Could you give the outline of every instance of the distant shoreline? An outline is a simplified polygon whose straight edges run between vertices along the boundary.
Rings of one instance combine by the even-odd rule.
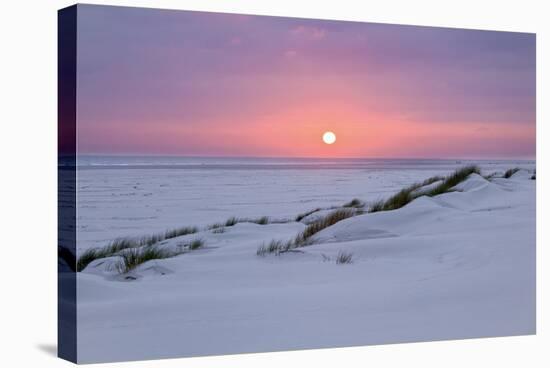
[[[133,169],[150,169],[189,170],[199,169],[220,170],[312,170],[338,170],[371,169],[381,170],[388,169],[452,169],[464,164],[498,165],[533,165],[537,161],[526,159],[404,159],[394,158],[390,159],[372,158],[273,158],[243,157],[198,157],[176,156],[105,156],[83,155],[76,158],[60,159],[59,168],[77,168],[81,170],[93,170],[104,169],[108,170]]]

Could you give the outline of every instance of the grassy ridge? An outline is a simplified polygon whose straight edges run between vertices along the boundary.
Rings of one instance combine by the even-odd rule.
[[[76,262],[76,270],[81,271],[94,260],[114,256],[122,256],[124,265],[121,269],[132,269],[142,261],[172,257],[182,253],[165,251],[154,246],[161,241],[198,232],[199,228],[192,226],[178,228],[169,230],[162,233],[135,239],[125,238],[115,240],[103,247],[90,249],[84,252]],[[387,211],[401,208],[420,196],[434,196],[452,191],[454,186],[465,180],[468,176],[474,173],[481,174],[478,166],[467,166],[457,170],[447,177],[435,176],[409,186],[401,190],[386,200],[377,201],[369,206],[367,212]],[[364,213],[365,202],[355,198],[339,207],[325,208],[334,210],[327,215],[312,222],[292,240],[286,242],[274,240],[258,248],[257,254],[262,255],[273,253],[281,253],[312,244],[312,237],[320,231],[345,219]],[[292,220],[283,220],[275,221],[266,216],[254,219],[231,217],[224,222],[210,225],[204,228],[216,233],[223,233],[227,227],[246,222],[262,225],[273,223],[288,222]],[[324,209],[316,208],[310,211],[300,214],[293,219],[300,222],[306,217]],[[188,245],[188,250],[198,249],[205,243],[201,240]],[[515,168],[507,171],[504,177],[510,177],[520,169]],[[441,182],[431,188],[423,188],[436,182]]]
[[[97,259],[110,257],[116,255],[124,249],[139,248],[145,246],[152,246],[162,241],[173,238],[198,232],[198,227],[182,227],[180,228],[168,230],[162,233],[146,236],[139,238],[120,238],[114,240],[104,247],[94,248],[89,249],[83,252],[76,263],[78,272],[82,271],[88,264]]]
[[[480,174],[480,169],[476,166],[468,166],[456,170],[454,173],[446,177],[432,177],[420,183],[416,183],[399,191],[399,192],[387,199],[376,202],[372,204],[368,211],[369,213],[393,210],[403,207],[415,199],[421,196],[434,196],[452,191],[452,188],[461,182],[467,179],[472,173]],[[430,189],[425,191],[419,191],[420,188],[434,183],[441,180],[441,183]]]
[[[156,246],[149,246],[151,247],[139,248],[132,248],[120,253],[121,260],[115,265],[116,270],[121,274],[127,273],[135,268],[141,264],[151,260],[158,259],[163,259],[173,257],[182,253],[178,252],[172,252],[167,250],[161,249]]]
[[[181,246],[177,251],[173,251],[159,248],[158,246],[147,246],[140,248],[131,248],[121,252],[117,255],[122,258],[115,266],[117,271],[122,274],[127,273],[142,264],[150,260],[171,258],[203,247],[204,241],[200,239],[196,239],[188,244]]]
[[[119,255],[122,250],[140,248],[145,246],[149,247],[165,240],[196,233],[200,230],[195,226],[185,226],[180,228],[170,229],[162,233],[155,234],[138,238],[122,238],[116,239],[105,246],[101,247],[93,248],[87,250],[82,253],[76,262],[76,270],[79,272],[86,268],[90,263],[97,259]],[[220,233],[224,232],[225,227],[233,226],[238,223],[247,222],[263,225],[270,223],[268,216],[264,216],[256,219],[231,217],[224,223],[218,223],[207,226],[207,229]],[[160,255],[162,253],[156,252]]]
[[[420,196],[434,196],[452,191],[453,187],[465,180],[473,173],[480,174],[480,169],[476,166],[467,166],[457,170],[447,177],[435,176],[427,179],[422,182],[413,184],[401,190],[386,200],[381,200],[371,204],[367,212],[371,213],[375,212],[395,210],[404,206]],[[355,199],[345,204],[340,208],[335,210],[324,217],[317,220],[310,224],[292,240],[288,241],[273,240],[266,244],[261,245],[257,250],[256,255],[263,256],[269,254],[279,254],[312,244],[312,238],[316,233],[345,219],[364,213],[365,203],[358,199]],[[301,214],[296,217],[296,221],[300,221],[304,218],[322,209],[318,208],[311,211]],[[340,263],[350,263],[352,258],[347,259],[347,256],[343,256]],[[424,190],[419,189],[438,182],[441,182],[434,187]]]
[[[314,213],[318,212],[322,210],[322,208],[315,208],[315,209],[302,213],[296,216],[295,219],[296,222],[299,222],[308,216],[309,216]]]
[[[322,230],[337,223],[338,222],[356,215],[362,213],[362,211],[357,211],[350,209],[347,208],[335,210],[324,217],[315,221],[309,225],[295,238],[294,242],[298,245],[306,244],[311,237]]]
[[[292,240],[284,242],[279,240],[272,240],[270,243],[261,245],[257,250],[256,254],[260,256],[273,253],[278,254],[283,253],[312,244],[311,240],[312,236],[324,229],[337,223],[343,220],[363,213],[363,211],[349,208],[342,208],[333,211],[326,216],[317,220],[310,224]]]
[[[154,248],[157,242],[168,239],[167,237],[149,236],[138,239],[130,239],[126,238],[116,239],[107,245],[107,246],[95,248],[91,248],[85,251],[78,259],[76,263],[76,270],[79,272],[83,270],[92,262],[97,259],[105,258],[115,256],[120,256],[126,253],[127,250],[136,250],[137,253],[144,252],[148,249]],[[203,245],[205,241],[198,239],[189,242],[189,247],[193,247],[195,249]],[[188,233],[182,234],[187,236]],[[157,239],[154,241],[150,239]]]

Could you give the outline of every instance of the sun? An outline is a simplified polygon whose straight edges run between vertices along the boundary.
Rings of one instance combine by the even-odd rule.
[[[332,132],[330,131],[328,131],[324,133],[322,138],[324,143],[331,145],[331,144],[335,143],[336,139],[336,135]]]

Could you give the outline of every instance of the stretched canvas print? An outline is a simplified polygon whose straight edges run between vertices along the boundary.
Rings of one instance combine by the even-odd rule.
[[[522,33],[90,5],[77,5],[59,11],[59,356],[78,363],[105,362],[516,335],[535,334],[535,34]]]

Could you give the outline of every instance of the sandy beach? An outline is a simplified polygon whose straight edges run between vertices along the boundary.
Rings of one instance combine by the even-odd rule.
[[[387,169],[251,170],[194,169],[165,171],[161,169],[81,170],[79,176],[78,218],[83,226],[78,229],[80,253],[119,237],[141,236],[183,225],[197,225],[197,232],[164,240],[154,246],[175,251],[200,238],[201,248],[172,257],[147,261],[124,275],[115,267],[120,258],[116,256],[94,260],[78,273],[78,357],[83,362],[111,361],[316,348],[479,337],[530,334],[535,332],[535,197],[534,162],[526,162],[509,179],[501,176],[514,162],[483,163],[482,175],[472,174],[450,192],[431,197],[421,196],[400,209],[371,213],[364,211],[313,234],[309,245],[286,252],[258,255],[258,248],[275,240],[283,242],[295,237],[317,219],[331,213],[354,197],[366,202],[387,198],[406,186],[434,175],[448,175],[460,164]],[[231,216],[244,220],[218,230],[208,225],[223,222]],[[296,222],[296,215],[316,208],[322,209]],[[245,221],[267,215],[269,223],[261,224]],[[337,263],[340,256],[349,254],[349,262]],[[483,177],[496,172],[489,180]]]

